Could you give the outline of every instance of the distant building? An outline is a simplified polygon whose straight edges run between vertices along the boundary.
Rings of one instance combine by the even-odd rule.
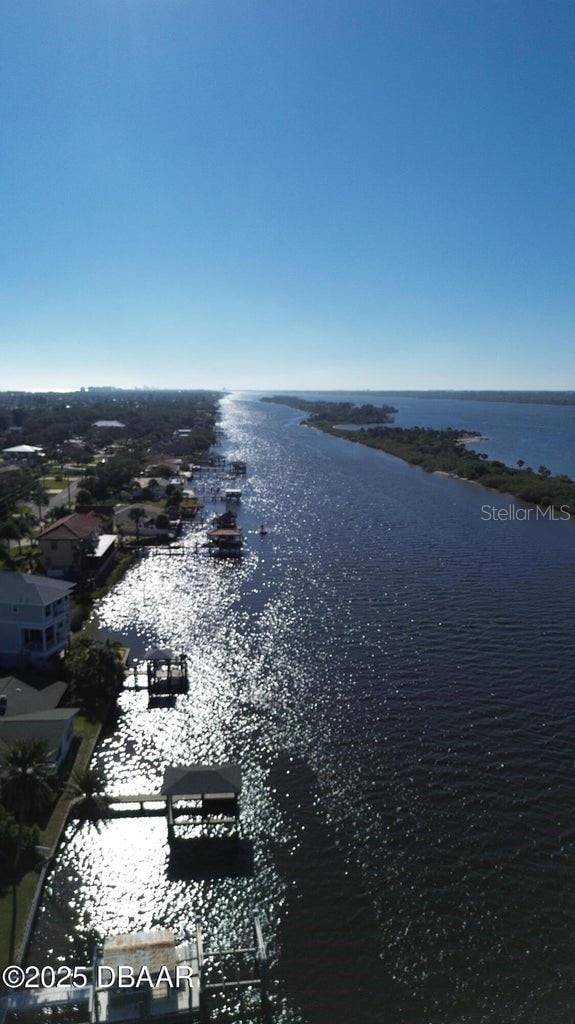
[[[67,689],[66,683],[56,682],[39,690],[23,682],[14,676],[0,678],[0,750],[22,739],[42,741],[48,745],[49,758],[56,768],[61,765],[69,751],[73,737],[73,723],[79,709],[67,707],[62,708],[58,706]]]
[[[0,570],[0,664],[13,665],[30,663],[42,665],[63,651],[68,645],[70,633],[69,595],[75,584],[42,576]]]
[[[166,516],[167,512],[162,513],[154,506],[134,504],[136,505],[121,506],[117,508],[114,517],[115,528],[120,534],[136,536],[142,538],[155,539],[168,538],[170,531],[164,526],[157,527],[158,516]],[[144,513],[137,524],[131,513],[137,508],[142,509]]]
[[[153,459],[145,468],[145,475],[156,475],[154,471],[160,466],[165,467],[174,475],[180,471],[180,467],[182,460],[171,456],[158,454],[150,457]]]
[[[98,580],[104,577],[115,562],[117,538],[115,534],[104,534],[104,518],[92,511],[86,514],[75,512],[58,520],[39,534],[38,541],[41,553],[42,567],[49,576],[73,579],[84,573],[88,573]]]
[[[93,427],[104,429],[121,429],[125,428],[125,424],[117,420],[106,420],[104,419],[93,422]]]
[[[34,461],[45,457],[45,453],[41,447],[24,444],[8,447],[3,449],[3,453],[6,458],[17,461]]]
[[[73,437],[64,440],[62,443],[62,447],[65,452],[72,455],[84,451],[88,444],[81,438]]]

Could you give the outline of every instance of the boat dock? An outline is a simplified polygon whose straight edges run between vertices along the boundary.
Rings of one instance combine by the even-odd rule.
[[[185,838],[179,830],[179,826],[189,824],[199,825],[204,831],[207,825],[223,828],[234,837],[239,836],[239,801],[242,787],[241,770],[238,764],[227,763],[212,765],[195,764],[165,768],[161,791],[142,793],[105,794],[106,818],[146,817],[166,817],[169,840],[173,843]]]
[[[217,999],[234,990],[239,998],[249,989],[259,993],[259,1009],[264,1015],[268,1006],[267,981],[269,957],[259,917],[254,917],[251,943],[234,947],[208,949],[200,923],[196,923],[179,943],[172,931],[165,929],[108,936],[102,946],[95,947],[91,966],[77,968],[80,983],[76,986],[53,986],[48,988],[20,989],[0,998],[0,1021],[4,1024],[32,1024],[39,1019],[74,1021],[84,1024],[120,1024],[153,1019],[164,1022],[197,1019],[204,1021],[219,1019]]]
[[[174,702],[176,695],[188,693],[189,687],[189,677],[187,665],[187,656],[183,653],[177,653],[169,648],[154,648],[145,652],[143,662],[135,662],[132,667],[132,685],[128,683],[129,677],[124,681],[124,688],[136,690],[143,689],[148,690],[150,707]]]

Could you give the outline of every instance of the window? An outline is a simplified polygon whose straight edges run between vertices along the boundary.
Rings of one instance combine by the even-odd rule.
[[[46,631],[45,637],[46,639],[46,647],[49,648],[54,645],[54,626],[50,626]]]
[[[58,542],[56,541],[52,541],[51,544],[51,550],[55,551],[58,547]]]

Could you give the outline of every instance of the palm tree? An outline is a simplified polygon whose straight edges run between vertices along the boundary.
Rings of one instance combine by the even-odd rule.
[[[42,518],[42,509],[48,502],[48,495],[44,485],[38,482],[31,494],[32,500],[36,503],[38,511],[38,517],[41,522]]]
[[[518,459],[517,462],[517,466],[521,469],[524,467],[525,463],[523,459]]]
[[[13,519],[10,519],[0,524],[0,539],[9,541],[16,540],[18,544],[18,549],[21,553],[21,544],[23,533],[22,529],[17,521]]]
[[[104,794],[105,784],[104,772],[98,768],[87,767],[83,770],[73,772],[66,787],[66,794],[75,801],[76,807],[81,826],[82,821],[87,821],[92,824],[96,824],[106,817],[109,805],[108,797]]]
[[[44,741],[22,740],[7,748],[0,756],[0,776],[2,787],[2,799],[6,807],[14,813],[17,823],[16,848],[12,889],[12,910],[10,940],[10,951],[12,958],[15,951],[17,912],[17,890],[18,868],[21,860],[23,832],[26,820],[51,803],[54,795],[51,784],[54,769],[48,760],[48,746]]]
[[[128,514],[130,519],[135,522],[136,526],[136,542],[139,543],[139,528],[140,522],[147,514],[145,509],[140,507],[135,507],[130,510]]]

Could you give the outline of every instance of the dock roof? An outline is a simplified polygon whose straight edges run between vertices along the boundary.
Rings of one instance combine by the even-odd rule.
[[[144,659],[148,661],[172,661],[176,659],[177,655],[173,649],[156,647],[147,650],[144,654]]]
[[[169,767],[165,769],[161,792],[164,796],[179,797],[206,796],[218,796],[231,794],[238,795],[241,791],[241,770],[239,765],[232,763],[208,766],[199,764],[184,766]]]

